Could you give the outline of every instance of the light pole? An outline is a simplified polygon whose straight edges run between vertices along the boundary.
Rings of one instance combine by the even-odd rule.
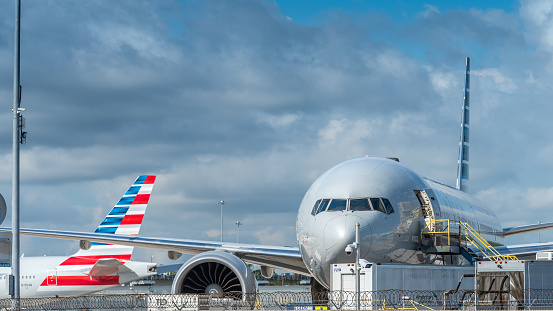
[[[20,71],[20,36],[21,0],[15,0],[15,29],[14,52],[14,74],[13,97],[13,107],[12,111],[13,115],[13,160],[12,183],[12,269],[10,277],[13,281],[13,292],[10,292],[11,297],[16,299],[15,309],[19,311],[20,285],[20,221],[19,217],[20,209],[19,203],[20,195],[19,189],[20,179],[19,171],[20,161],[20,150],[19,146],[21,142],[21,122],[22,118],[21,113],[24,109],[20,108],[21,98]]]
[[[223,208],[225,204],[228,204],[224,201],[222,200],[217,203],[221,205],[221,242],[223,242]]]
[[[237,243],[239,243],[239,236],[240,232],[239,230],[241,229],[239,229],[242,224],[242,222],[238,221],[236,221],[237,229]]]

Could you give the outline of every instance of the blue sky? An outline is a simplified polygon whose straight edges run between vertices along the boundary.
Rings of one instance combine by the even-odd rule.
[[[234,241],[238,219],[242,242],[294,246],[296,211],[306,190],[317,177],[331,167],[350,158],[367,155],[399,157],[402,163],[453,186],[455,179],[465,56],[472,59],[470,192],[491,206],[505,227],[549,221],[553,199],[553,141],[550,117],[553,113],[553,1],[268,1],[264,0],[104,1],[51,0],[22,2],[22,86],[28,137],[21,154],[21,227],[59,229],[92,231],[137,175],[154,174],[158,176],[141,235],[219,240],[219,200],[226,200],[225,236]],[[5,1],[0,4],[0,99],[6,104],[0,116],[0,192],[11,203],[11,120],[13,53],[13,2]],[[77,250],[77,243],[25,238],[21,248],[26,255],[69,254]],[[138,259],[167,261],[165,253],[138,250]],[[537,241],[537,233],[510,239],[509,244]],[[543,232],[541,240],[553,240],[552,232]]]
[[[384,14],[388,15],[396,22],[403,23],[411,21],[431,6],[443,11],[450,10],[465,10],[468,8],[481,10],[492,9],[500,9],[506,12],[515,12],[520,6],[519,1],[503,1],[499,0],[491,1],[479,1],[475,0],[467,1],[442,1],[438,0],[430,1],[411,1],[407,0],[373,1],[356,0],[344,1],[328,1],[306,0],[295,1],[293,0],[274,0],[283,15],[287,16],[299,23],[309,25],[319,25],[327,19],[329,14],[337,11],[342,12],[355,17],[361,14],[371,13]]]

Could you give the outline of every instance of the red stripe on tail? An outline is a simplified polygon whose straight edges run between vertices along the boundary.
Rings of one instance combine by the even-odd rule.
[[[135,198],[132,203],[133,204],[148,204],[149,198],[150,198],[150,194],[137,194]]]
[[[126,225],[141,224],[144,216],[143,214],[133,214],[131,215],[125,215],[123,219],[121,221],[120,225]]]
[[[154,184],[156,177],[155,175],[148,175],[143,184]]]

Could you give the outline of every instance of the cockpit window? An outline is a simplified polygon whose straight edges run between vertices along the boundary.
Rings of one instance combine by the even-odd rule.
[[[347,210],[354,211],[378,211],[384,213],[388,215],[394,213],[393,207],[391,203],[388,199],[384,198],[353,198],[351,199],[320,199],[316,201],[313,207],[311,214],[315,216],[320,213],[326,211],[343,211]]]
[[[379,198],[370,198],[370,201],[373,209],[381,212],[386,213],[385,207],[384,206]]]
[[[313,207],[311,214],[314,215],[316,215],[316,212],[320,204],[321,200],[317,200]]]
[[[321,200],[317,200],[314,206],[311,214],[314,215],[326,210],[327,207],[329,202],[330,202],[330,199],[319,199]]]
[[[343,199],[332,199],[329,206],[328,207],[327,211],[337,211],[346,210],[347,202],[347,200]]]
[[[382,201],[386,210],[386,214],[390,214],[394,213],[394,210],[391,204],[388,199],[384,198],[382,198]]]
[[[355,211],[370,211],[371,209],[371,207],[368,201],[368,198],[363,198],[361,199],[350,199],[350,210]]]
[[[318,210],[317,208],[317,213],[319,213],[325,211],[328,205],[329,205],[330,199],[324,199],[322,200],[321,201],[321,205],[320,203]]]

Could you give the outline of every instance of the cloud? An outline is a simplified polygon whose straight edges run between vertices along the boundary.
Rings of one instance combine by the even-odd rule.
[[[471,191],[492,205],[506,225],[520,222],[515,209],[526,201],[536,205],[535,214],[546,214],[545,204],[550,199],[548,170],[553,143],[549,115],[553,115],[549,43],[550,5],[534,1],[522,2],[519,11],[511,12],[496,8],[478,9],[429,6],[411,14],[413,18],[399,21],[380,11],[360,11],[353,15],[338,9],[320,13],[320,23],[310,26],[281,14],[278,3],[263,0],[233,1],[87,1],[23,2],[22,70],[23,102],[29,135],[21,153],[22,226],[92,231],[137,175],[155,173],[158,177],[141,235],[218,240],[220,222],[218,200],[229,201],[224,223],[230,239],[236,220],[242,220],[241,242],[295,245],[294,223],[301,198],[312,182],[329,167],[349,158],[367,155],[399,157],[403,163],[451,185],[455,179],[465,56],[472,58],[471,113]],[[0,97],[7,103],[12,103],[12,3],[0,3],[0,59]],[[0,192],[11,202],[11,114],[9,109],[0,112],[0,187]],[[26,255],[75,251],[76,243],[28,242],[22,246]],[[538,203],[531,200],[533,196],[544,199]]]
[[[501,73],[498,69],[494,68],[485,68],[487,69],[471,71],[473,75],[481,77],[485,79],[491,78],[495,84],[494,89],[498,90],[501,92],[511,94],[516,92],[517,88],[513,80]]]
[[[435,6],[427,4],[425,4],[425,10],[418,14],[424,18],[429,17],[434,14],[440,14],[440,13],[439,9]]]

